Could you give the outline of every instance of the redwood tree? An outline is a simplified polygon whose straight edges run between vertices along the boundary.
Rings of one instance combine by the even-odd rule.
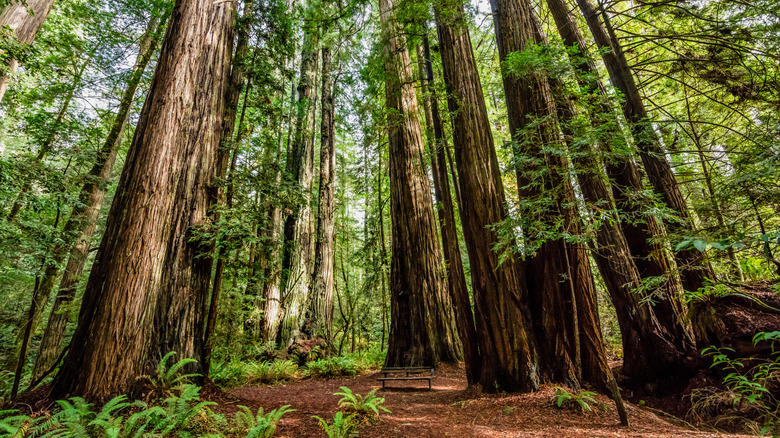
[[[68,353],[52,387],[52,396],[82,395],[89,399],[106,399],[114,395],[130,392],[141,377],[149,373],[161,356],[175,350],[179,357],[202,359],[202,337],[211,266],[209,258],[201,255],[209,251],[209,244],[198,238],[197,231],[207,225],[210,187],[216,173],[216,157],[222,130],[222,121],[232,48],[235,3],[190,0],[176,3],[162,47],[156,72],[139,120],[85,293],[77,327]]]
[[[425,117],[427,127],[426,133],[431,154],[431,164],[436,201],[439,206],[437,210],[445,265],[447,272],[448,289],[452,300],[456,324],[462,344],[468,384],[478,383],[480,362],[478,340],[475,329],[471,301],[467,285],[459,246],[453,201],[449,181],[445,151],[448,147],[440,112],[438,98],[433,80],[434,79],[427,34],[424,34],[422,44],[417,46],[417,53],[421,79]]]
[[[456,362],[460,355],[460,346],[455,330],[451,306],[446,287],[431,195],[431,186],[423,159],[424,147],[411,68],[411,62],[405,39],[397,24],[392,0],[379,0],[384,48],[385,88],[390,156],[390,199],[392,226],[392,249],[390,290],[391,294],[391,323],[386,364],[390,366],[437,366],[440,361]]]
[[[452,117],[453,139],[461,198],[459,205],[464,236],[469,256],[475,305],[475,321],[481,356],[481,369],[479,381],[485,391],[534,391],[539,384],[537,353],[528,310],[524,275],[514,255],[508,253],[499,264],[499,255],[493,247],[500,241],[494,227],[507,218],[504,189],[470,37],[465,21],[463,5],[460,0],[446,0],[436,5],[436,19],[449,108]]]
[[[335,127],[333,93],[333,81],[331,72],[330,47],[322,47],[322,85],[321,90],[322,114],[320,136],[320,146],[319,202],[314,265],[311,284],[311,297],[308,313],[308,335],[326,339],[328,343],[332,342],[333,300],[334,286],[334,226],[335,164]]]

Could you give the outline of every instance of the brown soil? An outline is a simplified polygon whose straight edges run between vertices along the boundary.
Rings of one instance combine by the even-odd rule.
[[[440,437],[674,437],[737,436],[697,430],[670,416],[631,404],[627,406],[632,427],[621,427],[611,400],[601,395],[595,396],[598,401],[610,407],[587,415],[571,409],[558,409],[552,405],[554,387],[548,384],[536,393],[517,395],[489,395],[466,389],[465,373],[462,368],[446,367],[438,371],[430,392],[426,382],[388,382],[388,388],[382,389],[375,372],[352,378],[340,378],[328,380],[306,380],[277,386],[243,387],[229,391],[229,395],[219,397],[220,411],[229,412],[235,410],[237,405],[245,405],[254,409],[261,407],[267,410],[289,405],[298,410],[286,415],[281,421],[277,436],[288,437],[325,437],[313,415],[331,419],[337,410],[339,397],[331,395],[345,385],[360,395],[379,387],[378,395],[386,398],[385,406],[393,412],[384,415],[378,424],[361,429],[360,437],[412,437],[417,438]]]

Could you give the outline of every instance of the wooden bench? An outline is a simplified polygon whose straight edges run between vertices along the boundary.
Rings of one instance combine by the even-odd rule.
[[[430,367],[384,367],[378,372],[384,376],[376,379],[382,382],[382,387],[385,388],[385,382],[395,380],[399,381],[428,380],[429,390],[431,389],[431,381],[434,377],[434,368]]]

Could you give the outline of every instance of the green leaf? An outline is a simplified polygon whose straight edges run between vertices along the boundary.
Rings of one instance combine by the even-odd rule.
[[[706,242],[702,240],[694,240],[693,242],[693,246],[698,250],[701,252],[705,251],[707,247],[707,242]]]

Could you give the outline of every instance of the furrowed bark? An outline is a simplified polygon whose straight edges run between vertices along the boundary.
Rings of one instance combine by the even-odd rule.
[[[13,36],[21,43],[28,44],[32,44],[37,34],[44,22],[54,3],[54,0],[27,0],[23,1],[13,2],[5,7],[0,15],[0,28],[9,27],[13,30]],[[8,73],[4,74],[0,77],[0,100],[1,102],[9,85],[10,79],[9,74],[12,75],[18,71],[19,63],[16,59],[11,59],[8,66]]]
[[[424,147],[409,53],[406,47],[406,41],[396,21],[393,0],[379,0],[384,45],[385,85],[389,144],[390,198],[392,225],[391,242],[391,322],[386,366],[436,366],[441,362],[456,363],[460,356],[460,347],[455,330],[450,301],[446,291],[446,279],[442,277],[443,269],[431,194],[431,188],[424,159]]]
[[[130,393],[143,376],[150,373],[161,356],[170,351],[178,352],[177,359],[184,357],[202,360],[202,338],[211,267],[210,258],[198,256],[210,252],[210,245],[194,238],[194,232],[208,221],[209,192],[215,176],[232,48],[235,3],[190,0],[176,3],[162,47],[155,75],[138,123],[102,240],[86,289],[77,327],[68,353],[52,386],[52,395],[57,398],[79,395],[91,400],[105,400],[115,395]]]
[[[452,115],[453,139],[462,201],[459,205],[464,236],[469,255],[473,290],[475,299],[475,321],[481,355],[481,371],[479,381],[484,391],[534,391],[539,385],[538,361],[531,321],[526,304],[528,299],[524,275],[515,257],[509,253],[500,264],[498,255],[493,246],[500,241],[493,227],[507,218],[504,189],[470,37],[465,23],[463,5],[459,0],[448,0],[437,6],[435,11],[445,82],[448,93],[448,107]]]
[[[322,108],[320,154],[319,197],[318,219],[311,297],[307,324],[310,337],[320,337],[325,339],[330,346],[332,342],[333,303],[334,283],[334,220],[333,216],[335,188],[335,127],[333,93],[333,82],[331,73],[330,47],[322,47],[322,77],[321,96]]]
[[[632,135],[648,177],[655,191],[669,208],[674,211],[679,221],[667,221],[667,229],[674,233],[690,234],[695,232],[695,227],[686,202],[677,183],[676,177],[666,157],[666,153],[648,115],[632,72],[616,39],[607,32],[614,32],[607,21],[603,23],[599,17],[599,12],[589,0],[576,0],[597,45],[603,48],[602,57],[612,83],[624,96],[623,113],[630,124]],[[695,291],[703,286],[706,278],[714,278],[714,274],[705,262],[705,255],[694,248],[675,252],[675,258],[680,269],[683,287],[689,291]],[[601,16],[607,19],[606,11],[601,10]]]
[[[89,246],[93,236],[104,197],[107,184],[110,178],[135,95],[145,69],[156,50],[170,15],[170,10],[165,10],[161,17],[151,19],[139,44],[139,54],[121,100],[111,128],[80,192],[79,199],[63,229],[63,234],[68,240],[53,250],[53,264],[57,269],[48,269],[42,281],[41,292],[48,297],[50,291],[53,287],[59,265],[67,254],[68,260],[62,275],[52,311],[43,334],[33,371],[33,376],[37,377],[50,368],[59,355],[71,309],[70,304],[75,297],[77,286],[88,256]]]
[[[298,86],[298,101],[299,107],[296,119],[295,137],[293,143],[291,160],[287,162],[290,175],[301,191],[303,199],[288,218],[285,225],[286,259],[285,267],[289,267],[289,275],[284,288],[283,315],[278,339],[281,347],[286,348],[299,336],[307,305],[312,265],[311,207],[310,200],[313,178],[314,152],[316,79],[319,49],[319,37],[317,30],[307,27],[305,31],[301,64],[301,77]]]
[[[431,156],[432,171],[436,201],[439,206],[437,210],[445,265],[447,270],[448,289],[452,300],[456,324],[462,345],[468,385],[476,384],[479,380],[479,368],[480,364],[479,347],[473,316],[472,307],[460,253],[452,196],[450,189],[445,151],[448,146],[440,113],[437,94],[434,87],[429,86],[434,80],[427,34],[423,34],[423,44],[416,47],[419,64],[426,122],[427,126],[426,132]]]

